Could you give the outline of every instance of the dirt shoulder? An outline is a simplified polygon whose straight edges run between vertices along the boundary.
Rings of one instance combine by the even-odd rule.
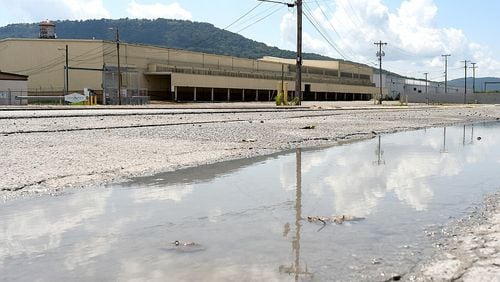
[[[82,187],[122,181],[130,177],[147,175],[228,160],[260,156],[294,148],[331,145],[350,140],[369,138],[379,134],[437,126],[495,120],[500,119],[500,107],[491,106],[443,107],[377,107],[365,104],[326,104],[307,104],[307,108],[292,110],[276,110],[271,104],[264,107],[250,106],[244,109],[231,109],[232,104],[221,104],[209,109],[205,107],[185,109],[102,109],[98,111],[75,110],[67,111],[40,110],[0,111],[0,175],[0,199],[6,200],[25,195],[56,192],[67,187]]]
[[[500,281],[500,192],[486,198],[482,207],[479,207],[466,218],[460,220],[444,229],[445,236],[438,245],[439,249],[435,253],[434,257],[428,262],[422,265],[418,266],[414,272],[406,275],[404,280],[413,281]]]

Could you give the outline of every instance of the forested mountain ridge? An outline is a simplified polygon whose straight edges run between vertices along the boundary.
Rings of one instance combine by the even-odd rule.
[[[282,50],[244,37],[235,33],[220,29],[211,24],[181,20],[159,19],[154,20],[140,19],[128,19],[117,19],[119,20],[102,19],[79,21],[64,20],[60,21],[55,21],[57,38],[62,39],[84,39],[115,40],[115,32],[109,28],[119,28],[121,42],[143,44],[179,49],[254,59],[270,56],[289,58],[295,58],[297,54],[293,51]],[[38,23],[23,23],[19,24],[11,24],[0,28],[0,39],[9,38],[37,38],[39,31]],[[310,53],[304,53],[304,59],[318,59],[327,60],[332,58]]]

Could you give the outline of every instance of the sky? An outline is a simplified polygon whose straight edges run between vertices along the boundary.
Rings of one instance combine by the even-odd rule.
[[[304,20],[303,46],[305,52],[312,52],[336,58],[350,60],[378,67],[377,47],[374,43],[380,41],[389,43],[384,46],[383,68],[390,71],[416,78],[424,78],[427,72],[429,80],[444,81],[444,63],[443,54],[451,54],[448,63],[449,79],[464,77],[464,59],[477,64],[476,77],[500,76],[500,32],[498,28],[500,21],[496,14],[500,9],[500,1],[479,0],[304,0]],[[207,22],[257,41],[288,50],[296,50],[296,10],[281,4],[265,3],[254,0],[51,0],[0,0],[0,12],[0,27],[12,23],[35,22],[46,20],[120,18],[165,18]],[[468,68],[468,76],[472,76],[472,69]]]

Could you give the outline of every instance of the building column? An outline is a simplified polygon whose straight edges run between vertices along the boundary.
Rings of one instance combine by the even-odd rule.
[[[243,89],[242,92],[242,101],[245,101],[245,89]]]
[[[256,96],[255,101],[259,101],[259,91],[257,88],[256,92]]]
[[[227,100],[229,103],[230,99],[230,93],[231,91],[229,87],[227,90]]]
[[[211,88],[211,101],[214,102],[214,88]]]
[[[268,101],[271,101],[272,95],[272,91],[270,90],[268,90]]]
[[[314,100],[317,101],[317,92],[314,92]]]
[[[194,91],[193,95],[194,93],[193,100],[193,101],[197,101],[197,89],[198,88],[194,87]]]
[[[174,86],[174,101],[176,101],[177,103],[178,99],[178,87],[176,86]]]

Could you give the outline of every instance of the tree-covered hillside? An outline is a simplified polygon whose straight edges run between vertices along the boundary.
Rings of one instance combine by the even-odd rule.
[[[120,38],[121,42],[145,44],[217,54],[256,59],[265,56],[273,56],[287,58],[296,58],[295,52],[283,50],[274,47],[270,47],[265,44],[248,39],[238,34],[217,28],[213,24],[178,20],[158,19],[154,20],[136,19],[121,19],[117,20],[101,19],[99,20],[73,21],[56,21],[56,33],[59,39],[94,39],[115,40],[115,32],[109,28],[118,28],[120,32]],[[0,28],[0,39],[7,38],[38,38],[38,23],[22,24],[11,24]],[[305,53],[304,59],[332,59],[321,55]]]

